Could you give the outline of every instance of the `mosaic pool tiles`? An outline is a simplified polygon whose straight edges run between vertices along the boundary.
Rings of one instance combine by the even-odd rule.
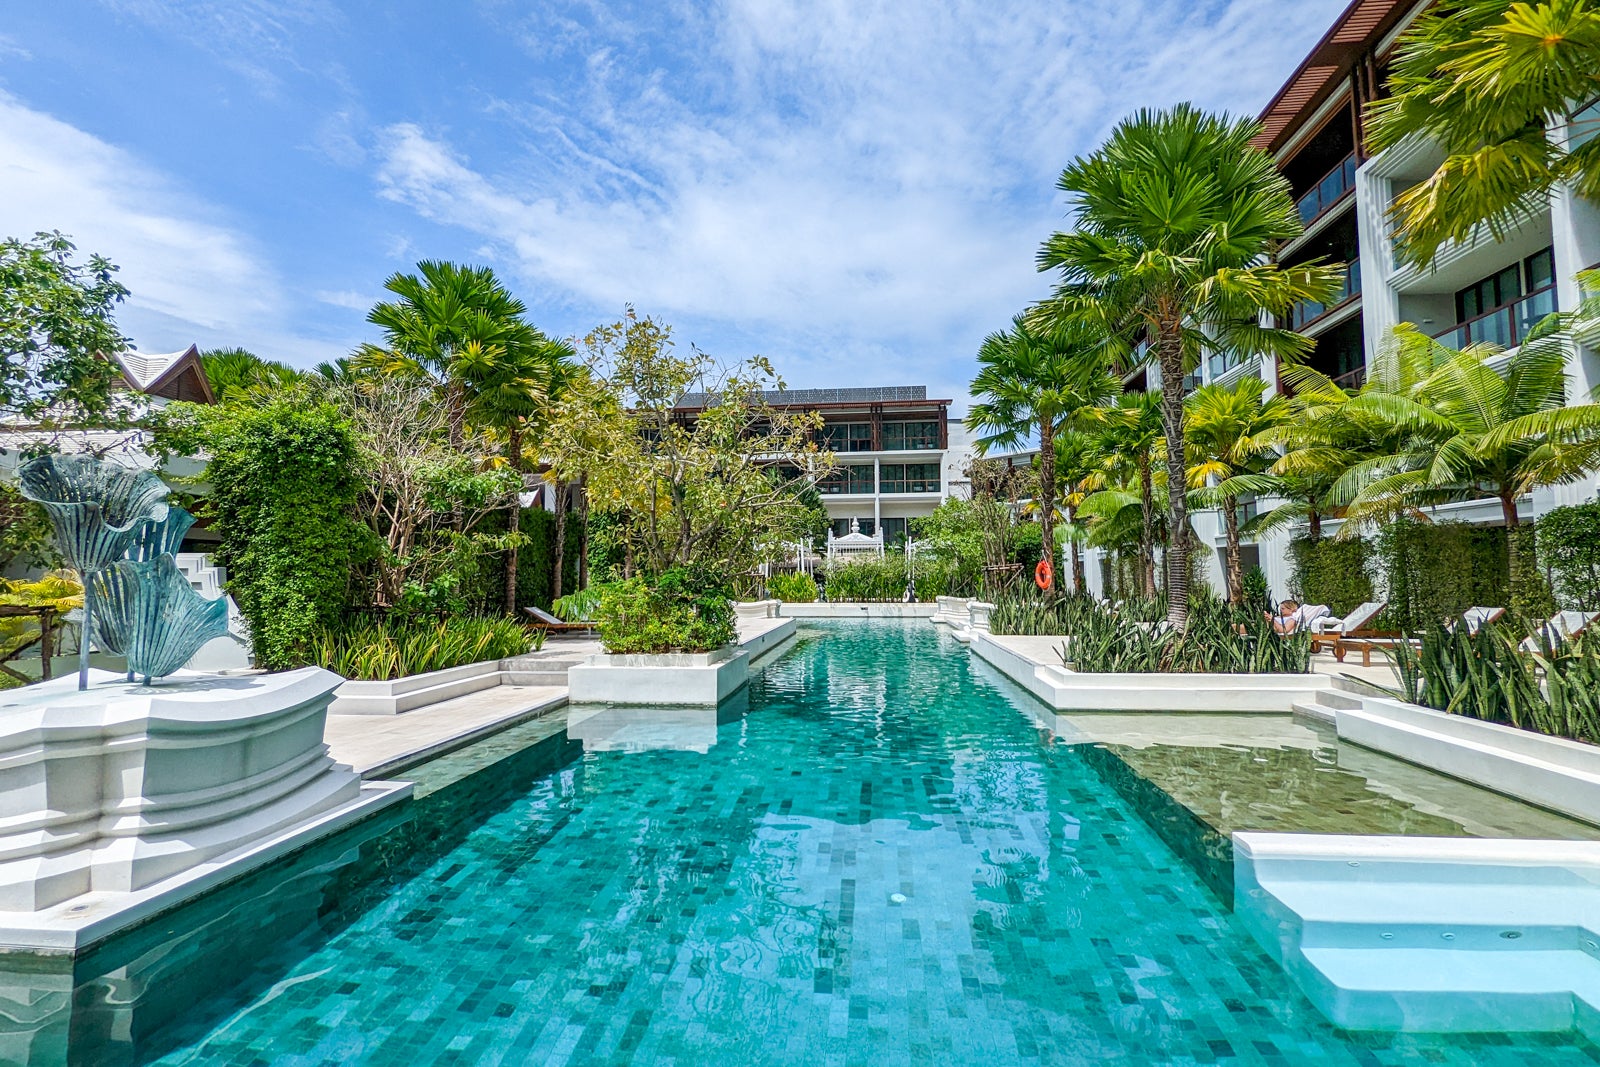
[[[271,977],[247,992],[247,1003],[200,1003],[170,1063],[319,1065],[334,1064],[986,1064],[1516,1065],[1597,1063],[1600,1052],[1570,1036],[1346,1036],[1329,1027],[1195,876],[1071,746],[1052,744],[958,648],[925,627],[848,624],[804,643],[755,681],[748,716],[720,727],[711,752],[592,752],[475,816],[482,824],[356,915],[326,915],[325,931],[282,946]]]

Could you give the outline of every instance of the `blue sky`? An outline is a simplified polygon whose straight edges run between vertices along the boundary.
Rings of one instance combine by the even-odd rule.
[[[409,0],[364,4],[301,0],[0,0],[0,233],[58,229],[118,262],[133,293],[118,320],[142,351],[237,345],[301,366],[342,354],[372,335],[363,318],[388,275],[426,257],[489,263],[504,276],[548,333],[577,336],[631,304],[676,325],[677,336],[727,360],[758,352],[772,358],[791,386],[922,383],[960,401],[979,340],[1048,288],[1032,265],[1037,244],[1063,219],[1054,177],[1131,109],[1185,100],[1238,112],[1258,112],[1346,0],[656,0],[642,3]]]

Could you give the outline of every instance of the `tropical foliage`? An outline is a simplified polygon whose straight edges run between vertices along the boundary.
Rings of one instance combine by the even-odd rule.
[[[506,618],[455,617],[439,620],[404,617],[329,628],[318,634],[313,643],[311,659],[316,664],[354,680],[382,681],[486,661],[495,661],[527,653],[542,646],[544,636]]]
[[[1444,241],[1466,239],[1482,224],[1498,239],[1527,215],[1529,203],[1547,199],[1558,186],[1567,185],[1590,200],[1600,197],[1600,141],[1592,137],[1599,117],[1590,112],[1573,118],[1572,112],[1595,99],[1600,68],[1600,3],[1588,0],[1445,0],[1422,13],[1398,40],[1389,72],[1386,97],[1369,106],[1367,138],[1374,151],[1424,136],[1441,146],[1445,157],[1425,180],[1402,193],[1395,204],[1400,253],[1412,263],[1429,264]],[[1564,136],[1552,137],[1547,131],[1552,124],[1564,127]]]
[[[815,602],[819,595],[819,588],[814,578],[807,574],[795,572],[774,573],[767,578],[766,584],[769,595],[781,601],[791,603],[806,603]]]
[[[1058,271],[1062,279],[1053,296],[1034,316],[1043,324],[1098,334],[1114,359],[1142,340],[1160,373],[1169,528],[1180,533],[1188,529],[1187,466],[1181,382],[1206,353],[1263,354],[1296,359],[1311,343],[1295,332],[1259,326],[1260,315],[1286,316],[1297,301],[1330,299],[1340,283],[1337,271],[1317,264],[1283,268],[1266,258],[1274,244],[1296,237],[1303,228],[1287,186],[1270,157],[1252,144],[1260,127],[1180,105],[1164,112],[1141,111],[1119,125],[1102,147],[1068,165],[1057,184],[1067,194],[1076,229],[1050,236],[1039,255],[1040,268]],[[1173,625],[1183,628],[1188,614],[1189,556],[1187,536],[1174,536],[1166,553],[1168,603]]]
[[[714,574],[685,568],[675,568],[664,571],[654,583],[635,577],[610,587],[601,597],[595,616],[602,645],[611,654],[652,654],[713,652],[736,639],[734,616],[729,596]]]

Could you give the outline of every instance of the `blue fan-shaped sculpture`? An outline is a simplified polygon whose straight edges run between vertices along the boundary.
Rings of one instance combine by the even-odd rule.
[[[180,668],[204,642],[227,633],[226,601],[201,598],[178,571],[174,557],[184,535],[195,520],[185,510],[167,505],[167,488],[152,472],[131,470],[114,463],[79,455],[54,455],[31,460],[19,469],[19,491],[46,509],[66,561],[78,571],[84,582],[83,635],[80,641],[79,689],[87,688],[88,649],[95,638],[109,651],[128,657],[129,679],[142,674],[147,682]]]
[[[228,635],[226,600],[201,598],[177,567],[172,553],[161,553],[148,562],[129,559],[117,561],[95,576],[95,596],[98,608],[93,631],[102,648],[126,657],[129,674],[143,676],[146,683],[179,669],[207,640]]]

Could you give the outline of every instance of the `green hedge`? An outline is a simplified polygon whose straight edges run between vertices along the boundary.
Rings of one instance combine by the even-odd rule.
[[[688,569],[674,568],[663,573],[652,587],[639,577],[610,586],[602,597],[594,616],[604,649],[613,654],[653,654],[715,651],[736,639],[733,607],[725,590],[707,576]]]
[[[887,556],[833,564],[824,573],[823,591],[830,602],[896,602],[904,600],[908,574],[906,556],[896,553]],[[957,563],[919,558],[914,563],[915,597],[918,601],[929,602],[943,595],[950,595],[956,577]]]
[[[383,681],[491,660],[498,660],[520,655],[540,646],[544,639],[510,618],[465,618],[434,619],[396,618],[341,627],[323,632],[313,645],[313,659],[319,665],[352,680]]]
[[[1322,538],[1316,541],[1297,537],[1290,545],[1291,573],[1290,594],[1302,603],[1327,605],[1335,616],[1342,617],[1361,604],[1376,599],[1372,571],[1372,545],[1362,538],[1346,539]]]
[[[261,408],[232,412],[209,441],[212,453],[206,476],[212,487],[209,502],[220,543],[217,560],[229,573],[228,587],[250,625],[257,666],[272,670],[301,666],[311,661],[313,640],[336,623],[349,602],[351,571],[370,542],[367,529],[354,518],[360,482],[357,475],[358,449],[353,433],[332,405],[306,406],[282,400]]]
[[[1458,616],[1473,605],[1512,607],[1506,531],[1503,527],[1487,527],[1454,522],[1425,523],[1407,519],[1394,522],[1379,532],[1377,552],[1389,595],[1385,621],[1394,628],[1418,632]]]
[[[520,515],[520,531],[528,539],[518,554],[518,606],[535,605],[548,611],[552,605],[556,516],[543,508],[526,508]],[[483,605],[482,610],[492,614],[504,611],[504,565],[502,556],[494,555],[480,569],[479,588],[474,591],[472,600]],[[563,593],[572,593],[578,586],[583,527],[576,512],[568,515],[566,530],[566,550],[563,562]],[[485,516],[477,528],[485,534],[503,533],[505,529],[504,512]]]
[[[1537,556],[1548,577],[1557,602],[1563,607],[1593,610],[1600,609],[1600,501],[1555,508],[1537,522]]]

